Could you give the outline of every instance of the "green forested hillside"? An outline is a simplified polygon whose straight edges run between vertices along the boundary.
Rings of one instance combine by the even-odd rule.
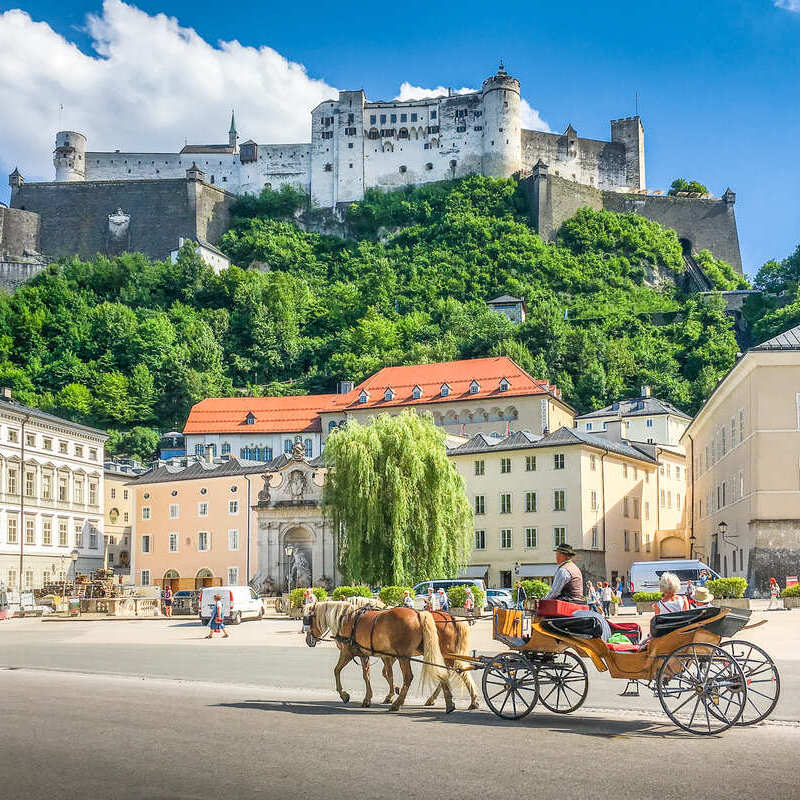
[[[22,401],[114,431],[110,449],[143,455],[153,442],[153,429],[181,428],[191,404],[204,397],[244,390],[256,393],[330,391],[341,378],[358,381],[382,366],[506,353],[535,375],[560,385],[567,400],[581,410],[636,392],[641,384],[692,413],[735,360],[737,346],[719,300],[704,301],[676,289],[673,280],[684,268],[676,235],[641,217],[583,210],[563,226],[558,244],[544,244],[526,222],[524,199],[515,182],[477,177],[389,194],[372,193],[350,209],[347,221],[354,238],[343,240],[304,232],[292,222],[304,199],[290,190],[241,201],[234,224],[219,244],[238,266],[216,276],[185,246],[176,265],[151,262],[137,254],[60,264],[0,301],[0,384],[11,386]],[[528,321],[519,327],[487,309],[485,301],[504,292],[527,298]],[[738,286],[742,280],[708,253],[705,265],[720,289]],[[261,269],[239,269],[256,262]]]

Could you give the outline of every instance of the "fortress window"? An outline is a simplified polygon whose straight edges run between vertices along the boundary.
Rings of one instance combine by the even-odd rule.
[[[225,176],[223,176],[222,179],[223,182],[227,182],[227,177]]]
[[[353,148],[353,143],[351,142],[349,143],[348,144],[348,148],[351,149]]]
[[[399,168],[399,172],[402,174],[406,173],[407,169],[408,168],[404,165],[401,165]]]
[[[457,126],[456,131],[457,132],[465,132],[466,130],[466,126]]]
[[[324,171],[329,172],[333,171],[332,170],[332,164],[330,163],[326,163],[324,166]]]
[[[432,134],[439,133],[439,126],[437,125],[431,125],[427,126],[427,132],[428,134]]]
[[[210,183],[213,184],[215,183],[215,177],[213,174],[211,177]]]
[[[483,126],[481,125],[477,125],[473,127],[475,131],[481,131],[483,130]]]
[[[353,123],[354,121],[354,115],[353,113],[349,113],[348,116],[348,123]]]
[[[349,165],[350,170],[351,169],[353,168],[353,164],[351,162]]]
[[[323,131],[321,135],[322,140],[323,139],[332,139],[333,137],[333,131]]]
[[[498,129],[499,132],[503,132],[504,129],[501,127],[499,128]]]
[[[451,160],[450,163],[450,167],[454,169],[456,167],[457,163],[457,161],[455,160]]]
[[[156,174],[160,174],[160,170],[158,169],[156,169]]]
[[[436,110],[432,110],[430,114],[431,119],[436,119],[437,117],[437,112]],[[412,121],[416,121],[416,115],[412,115]]]
[[[396,123],[397,121],[397,115],[395,114],[391,114],[390,117],[390,122],[392,123]]]
[[[479,110],[474,112],[474,116],[477,118],[482,116],[482,111]]]
[[[433,169],[433,165],[431,162],[427,162],[425,166],[426,171],[427,170],[431,170]]]
[[[406,122],[407,120],[407,114],[401,114],[400,117],[400,121],[402,122]]]
[[[357,135],[357,131],[356,127],[349,127],[345,129],[345,135],[349,136],[353,136]]]
[[[370,123],[371,125],[375,125],[377,120],[376,119],[376,115],[370,115]]]
[[[398,133],[398,138],[401,139],[408,139],[409,137],[409,133],[407,129],[405,128],[401,128]]]
[[[380,116],[380,120],[381,124],[385,124],[386,122],[386,116],[385,114],[381,114]]]
[[[427,142],[425,142],[424,145],[424,149],[427,149],[425,150],[431,149],[431,143]]]
[[[504,107],[508,108],[508,101],[504,101]]]
[[[132,169],[128,168],[127,173],[130,174],[131,174],[131,170]]]

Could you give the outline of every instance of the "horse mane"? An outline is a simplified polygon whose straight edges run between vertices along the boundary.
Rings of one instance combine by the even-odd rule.
[[[349,618],[355,608],[348,601],[322,601],[315,605],[314,610],[326,630],[330,630],[332,636],[338,635],[344,621]]]

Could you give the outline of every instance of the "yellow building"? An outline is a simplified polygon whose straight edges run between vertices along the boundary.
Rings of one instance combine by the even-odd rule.
[[[128,487],[129,482],[145,470],[140,464],[130,461],[106,461],[104,470],[105,522],[104,526],[105,542],[105,555],[106,565],[113,568],[115,576],[121,576],[123,584],[130,582],[132,551],[132,527],[135,514],[135,502],[134,490]]]
[[[718,386],[686,430],[681,440],[693,465],[693,511],[692,528],[695,539],[695,552],[723,575],[746,577],[755,593],[765,594],[770,576],[784,585],[785,576],[800,574],[800,385],[800,325],[747,351]]]
[[[568,542],[578,551],[577,561],[589,578],[610,580],[628,576],[632,562],[687,555],[685,458],[679,448],[630,441],[621,437],[621,420],[609,421],[602,436],[565,427],[544,435],[522,430],[504,438],[478,434],[462,445],[447,451],[463,478],[474,513],[474,545],[467,574],[486,579],[488,585],[509,586],[519,577],[552,577],[556,567],[552,549],[560,542]]]

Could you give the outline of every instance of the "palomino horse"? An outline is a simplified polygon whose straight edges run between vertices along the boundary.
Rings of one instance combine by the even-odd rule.
[[[389,710],[396,711],[402,706],[413,678],[410,662],[411,657],[422,655],[424,662],[420,677],[423,685],[437,684],[444,693],[447,713],[454,710],[449,674],[441,651],[436,623],[432,613],[401,607],[380,611],[369,608],[357,608],[347,602],[326,601],[315,604],[311,613],[311,634],[316,639],[322,639],[328,631],[335,637],[340,650],[340,656],[334,670],[337,691],[344,702],[349,702],[349,694],[343,690],[340,679],[341,669],[355,657],[361,660],[366,692],[362,706],[367,707],[371,704],[372,692],[369,676],[369,654],[380,656],[384,664],[383,674],[391,687],[386,703],[393,697],[393,684],[392,663],[397,658],[403,675],[403,685]]]

